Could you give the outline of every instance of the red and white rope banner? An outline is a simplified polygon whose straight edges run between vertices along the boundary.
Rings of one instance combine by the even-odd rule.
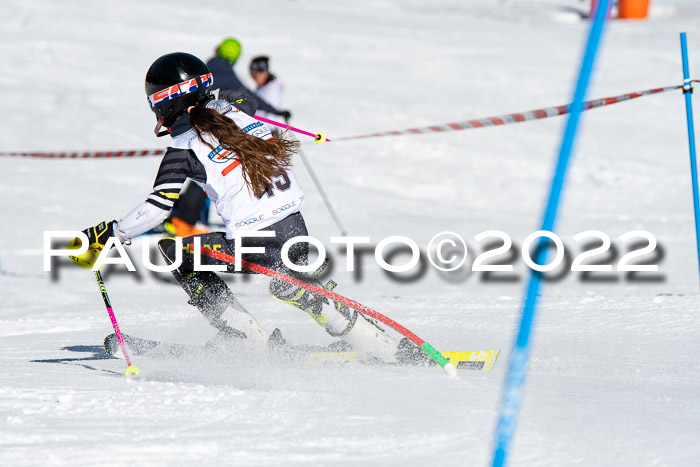
[[[342,141],[371,138],[375,137],[409,135],[464,130],[516,123],[558,116],[569,113],[570,104],[539,109],[520,113],[516,113],[451,123],[399,130],[352,136],[333,138],[332,141]],[[624,94],[618,96],[599,99],[584,102],[584,111],[629,100],[644,96],[682,89],[684,85],[677,85]],[[698,79],[692,82],[700,82]]]
[[[445,132],[488,127],[541,119],[563,115],[569,113],[570,104],[545,108],[519,113],[514,113],[478,119],[413,128],[334,138],[331,141],[345,141],[387,136],[395,136]],[[0,156],[43,158],[108,158],[154,156],[161,156],[166,152],[162,149],[151,149],[149,150],[130,150],[87,152],[0,152]],[[588,110],[630,100],[644,96],[683,89],[683,85],[678,85],[652,89],[584,102],[584,110]],[[700,80],[692,80],[691,82],[700,82]]]
[[[128,150],[110,151],[88,152],[0,152],[0,156],[24,157],[41,158],[108,158],[131,157],[154,156],[161,156],[165,154],[165,149],[152,149],[148,150]]]

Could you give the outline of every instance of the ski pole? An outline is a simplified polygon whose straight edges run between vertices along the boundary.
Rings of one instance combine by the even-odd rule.
[[[139,368],[131,363],[122,334],[121,333],[109,299],[103,279],[99,270],[94,272],[99,287],[102,294],[102,297],[106,307],[116,335],[119,342],[127,363],[127,368],[125,371],[125,376],[132,377],[139,374]]]
[[[331,140],[327,139],[324,132],[319,132],[318,134],[314,134],[291,126],[278,122],[261,117],[255,115],[254,119],[277,126],[283,128],[291,130],[298,133],[313,137],[317,144],[322,144],[327,141],[330,142]]]
[[[308,172],[331,216],[342,236],[346,236],[346,231],[343,226],[324,189],[323,188],[310,163],[307,159],[305,154],[300,147],[298,153]]]
[[[320,287],[295,278],[283,273],[241,259],[242,266],[247,269],[303,288],[310,292],[322,295],[332,300],[346,305],[387,325],[409,339],[434,360],[448,375],[453,376],[457,375],[455,366],[437,350],[433,346],[393,320],[355,301]],[[235,256],[215,251],[205,247],[201,247],[201,253],[229,264],[235,264]],[[194,245],[190,245],[190,250],[194,252]]]

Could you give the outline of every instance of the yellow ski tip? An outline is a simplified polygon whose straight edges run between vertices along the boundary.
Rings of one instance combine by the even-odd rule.
[[[492,369],[495,362],[498,357],[500,350],[482,350],[480,351],[460,351],[442,352],[442,355],[449,360],[452,365],[458,369],[468,369],[488,371]]]

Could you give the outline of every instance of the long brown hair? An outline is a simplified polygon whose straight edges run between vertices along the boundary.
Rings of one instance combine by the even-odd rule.
[[[231,157],[236,159],[240,162],[244,179],[254,195],[259,198],[272,186],[273,178],[285,174],[287,169],[291,164],[291,159],[299,144],[297,141],[280,138],[265,140],[244,133],[232,120],[212,109],[197,106],[190,109],[190,122],[192,127],[201,141],[214,149],[211,144],[203,139],[203,134],[207,134],[218,140],[222,147],[229,149],[234,153]]]

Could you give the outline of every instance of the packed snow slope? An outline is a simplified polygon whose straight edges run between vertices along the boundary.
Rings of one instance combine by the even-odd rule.
[[[42,272],[43,231],[83,229],[105,219],[119,219],[148,195],[160,158],[57,160],[0,157],[0,465],[463,465],[487,465],[509,351],[518,322],[528,272],[516,248],[538,227],[565,119],[560,118],[459,132],[302,146],[351,236],[369,236],[374,244],[391,235],[411,236],[425,253],[429,239],[442,230],[457,232],[467,240],[471,256],[462,268],[448,275],[428,266],[393,278],[376,266],[370,249],[354,274],[344,271],[345,256],[328,239],[339,234],[300,159],[294,162],[307,195],[303,212],[312,235],[324,241],[333,257],[337,291],[379,310],[442,350],[502,349],[501,357],[492,372],[463,372],[455,380],[435,369],[282,365],[256,358],[193,359],[179,362],[136,359],[143,377],[125,382],[123,360],[106,359],[99,346],[112,329],[92,274],[61,259],[51,274]],[[587,3],[573,0],[477,2],[374,1],[154,2],[66,2],[5,0],[0,17],[0,101],[3,107],[0,151],[78,151],[159,148],[168,143],[153,136],[154,119],[143,93],[144,72],[157,56],[183,50],[207,59],[220,39],[235,35],[244,45],[237,72],[247,80],[246,66],[254,55],[269,54],[273,71],[286,83],[286,102],[296,126],[333,137],[457,121],[568,103],[588,30]],[[660,245],[639,261],[659,263],[658,273],[556,273],[543,287],[524,402],[510,460],[513,465],[694,465],[700,457],[699,285],[683,96],[675,91],[585,112],[556,228],[572,258],[582,250],[572,236],[592,228],[609,234],[617,250],[599,259],[614,265],[632,246],[618,237],[633,229],[651,231]],[[588,97],[605,97],[682,82],[678,32],[688,32],[692,76],[700,77],[700,5],[692,0],[654,0],[647,21],[613,21],[606,30]],[[106,284],[122,330],[133,335],[191,344],[205,343],[215,333],[177,287],[140,266],[138,274],[106,270]],[[307,316],[268,297],[265,276],[228,277],[233,291],[269,332],[278,327],[294,343],[326,343],[332,340]],[[514,272],[487,275],[470,271],[474,258],[486,248],[474,235],[495,228],[512,236]],[[142,242],[156,239],[141,237],[128,250],[138,267]]]

